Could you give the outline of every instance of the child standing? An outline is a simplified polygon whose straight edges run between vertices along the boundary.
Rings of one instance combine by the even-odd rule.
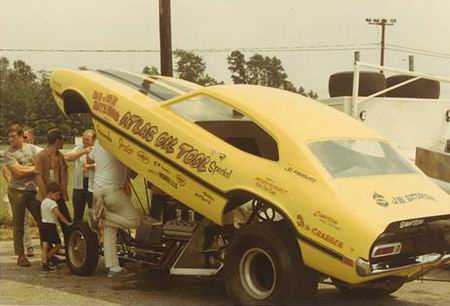
[[[41,204],[42,224],[42,228],[41,232],[42,236],[42,271],[51,271],[52,269],[49,265],[49,261],[61,247],[61,241],[58,234],[56,225],[59,220],[66,225],[70,226],[69,222],[60,211],[58,208],[57,202],[61,197],[61,187],[55,182],[50,182],[47,187],[47,195]]]

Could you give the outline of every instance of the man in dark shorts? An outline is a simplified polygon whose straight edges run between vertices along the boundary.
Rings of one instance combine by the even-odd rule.
[[[42,252],[42,270],[45,271],[53,270],[49,264],[51,259],[61,247],[61,242],[57,230],[57,225],[58,221],[64,224],[68,227],[71,225],[58,208],[57,200],[58,202],[61,198],[61,188],[56,182],[51,182],[46,186],[47,194],[41,205],[42,222],[41,226]]]

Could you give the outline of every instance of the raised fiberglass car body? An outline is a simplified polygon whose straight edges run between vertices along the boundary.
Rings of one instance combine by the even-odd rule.
[[[268,204],[291,225],[304,265],[347,285],[364,283],[393,276],[408,280],[442,262],[449,247],[444,226],[437,226],[441,240],[430,244],[430,223],[448,222],[450,215],[450,197],[438,188],[409,161],[403,160],[389,142],[373,131],[345,115],[303,96],[276,89],[246,85],[201,87],[188,82],[164,77],[148,77],[117,71],[89,71],[55,70],[51,78],[51,86],[58,106],[66,113],[91,112],[98,138],[103,146],[114,153],[123,163],[145,177],[165,192],[217,224],[224,225],[224,215],[247,199],[256,198]]]

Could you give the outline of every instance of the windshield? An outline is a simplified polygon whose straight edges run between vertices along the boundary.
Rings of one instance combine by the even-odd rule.
[[[373,140],[329,140],[313,142],[309,144],[310,149],[332,176],[338,178],[378,175],[394,174],[417,173],[416,169],[393,149],[389,144]]]

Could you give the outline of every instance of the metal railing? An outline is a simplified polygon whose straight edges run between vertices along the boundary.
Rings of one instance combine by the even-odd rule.
[[[401,69],[371,64],[358,61],[355,61],[354,66],[353,83],[353,87],[351,104],[352,110],[351,109],[352,116],[356,118],[358,115],[358,105],[363,102],[371,99],[390,91],[408,84],[420,79],[426,79],[450,83],[450,77],[432,75],[430,74],[422,73]],[[386,71],[404,74],[405,75],[413,76],[414,78],[407,80],[382,90],[375,93],[366,97],[362,98],[358,96],[359,92],[360,72],[360,67],[370,68],[375,69],[382,71]]]

